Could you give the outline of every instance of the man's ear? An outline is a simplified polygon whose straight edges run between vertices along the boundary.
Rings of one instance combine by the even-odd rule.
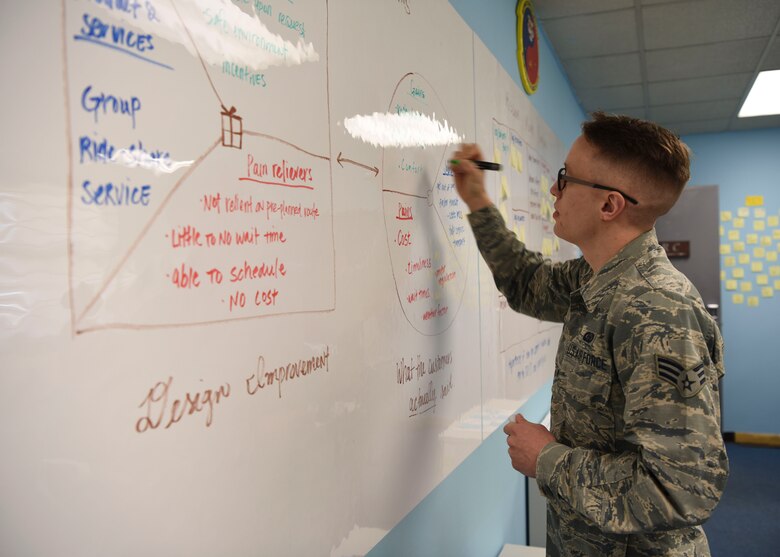
[[[616,192],[609,192],[605,198],[600,210],[601,215],[601,220],[606,221],[612,221],[620,215],[626,207],[626,201],[623,196]]]

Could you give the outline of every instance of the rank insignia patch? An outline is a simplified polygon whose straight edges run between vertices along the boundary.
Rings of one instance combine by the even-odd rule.
[[[686,398],[694,396],[699,393],[705,383],[705,364],[701,363],[692,369],[685,369],[683,365],[671,358],[663,356],[656,355],[656,367],[658,375],[663,379],[676,386],[681,395]]]

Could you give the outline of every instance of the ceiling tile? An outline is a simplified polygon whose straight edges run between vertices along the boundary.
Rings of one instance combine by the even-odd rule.
[[[708,101],[704,102],[675,104],[650,107],[649,112],[650,118],[659,122],[668,121],[694,121],[710,119],[728,119],[735,113],[738,107],[739,99],[732,99],[730,100]]]
[[[647,113],[643,107],[634,107],[630,108],[624,108],[617,110],[611,111],[606,109],[605,112],[623,115],[629,116],[635,118],[643,119],[647,119]]]
[[[630,52],[638,50],[638,41],[636,32],[635,13],[633,9],[623,10],[569,18],[554,19],[545,22],[544,29],[553,44],[558,55],[563,60]]]
[[[653,82],[648,84],[649,105],[673,104],[683,99],[687,101],[702,101],[726,99],[740,99],[752,77],[753,73],[741,73],[722,76],[688,79],[675,81]]]
[[[634,4],[634,0],[544,0],[538,1],[534,4],[537,17],[543,21],[549,18],[555,18],[615,10],[618,9],[633,8]]]
[[[643,106],[644,102],[643,88],[641,84],[610,87],[581,89],[577,91],[578,96],[586,110],[591,111],[602,109],[608,109],[613,110],[619,108]]]
[[[770,48],[766,58],[762,65],[761,70],[767,70],[780,69],[780,36],[776,36],[774,41]]]
[[[750,39],[742,41],[735,41],[716,44],[650,51],[646,52],[647,77],[650,82],[723,75],[733,73],[752,72],[756,68],[765,44],[766,39]]]
[[[730,129],[735,130],[743,130],[774,127],[780,127],[780,115],[772,115],[774,116],[769,116],[746,118],[735,118],[732,122]]]
[[[645,49],[649,50],[682,46],[712,43],[770,36],[780,15],[780,3],[776,0],[744,0],[737,2],[733,0],[690,0],[692,1],[646,6],[642,10]]]
[[[603,87],[617,85],[627,85],[641,83],[640,61],[638,53],[571,60],[563,62],[565,68],[575,90],[598,87]]]

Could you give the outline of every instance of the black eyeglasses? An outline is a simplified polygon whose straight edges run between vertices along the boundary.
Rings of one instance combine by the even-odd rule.
[[[639,202],[635,199],[616,188],[594,183],[571,177],[565,173],[566,171],[565,167],[558,170],[557,181],[557,185],[559,192],[562,192],[565,188],[568,182],[586,186],[597,189],[616,192],[623,196],[628,201],[637,206]]]

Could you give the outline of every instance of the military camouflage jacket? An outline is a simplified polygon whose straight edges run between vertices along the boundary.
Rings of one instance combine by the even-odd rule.
[[[546,446],[537,461],[537,484],[548,501],[548,555],[649,556],[709,556],[707,541],[700,524],[707,519],[721,496],[728,473],[728,462],[721,434],[718,381],[723,374],[722,340],[717,327],[691,283],[670,264],[652,229],[628,244],[595,275],[583,258],[555,264],[530,251],[507,229],[498,211],[493,206],[468,215],[479,248],[511,308],[537,318],[564,324],[556,359],[551,408],[551,430],[557,441]]]

